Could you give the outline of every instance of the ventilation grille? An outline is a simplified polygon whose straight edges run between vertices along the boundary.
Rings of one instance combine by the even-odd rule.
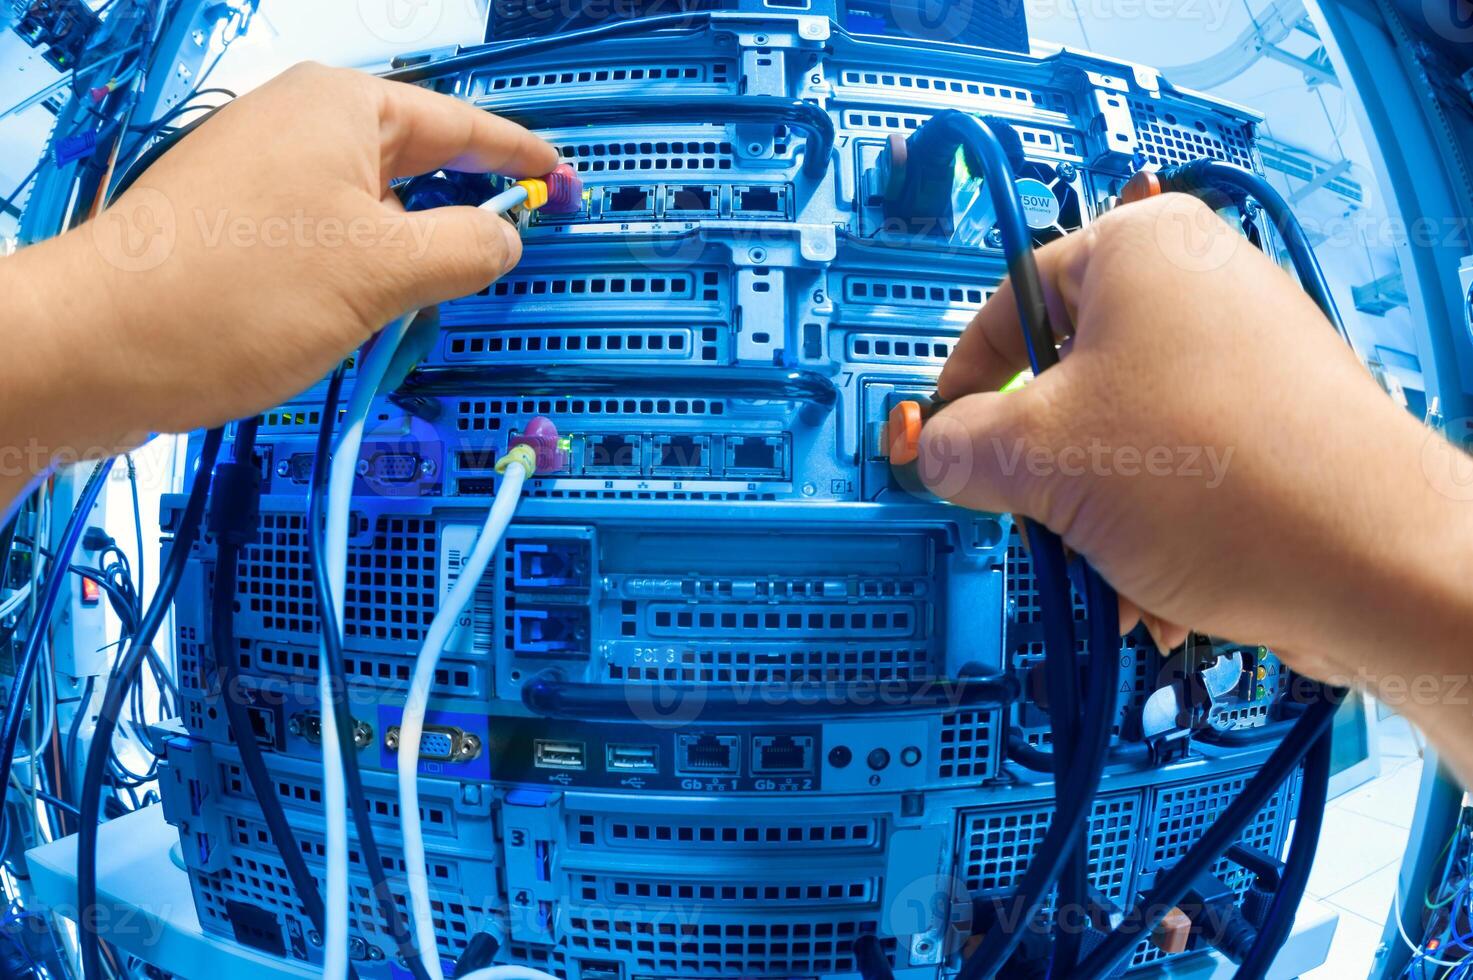
[[[475,295],[505,301],[516,301],[526,299],[555,299],[567,302],[603,302],[615,297],[647,298],[661,302],[697,299],[715,302],[719,297],[720,274],[714,271],[701,274],[699,285],[695,275],[684,273],[641,273],[621,275],[592,274],[559,276],[526,274],[504,277]]]
[[[566,361],[570,355],[588,354],[601,359],[650,359],[689,360],[696,345],[696,330],[692,328],[626,329],[616,330],[599,328],[569,329],[501,330],[493,332],[459,332],[449,338],[446,344],[446,360],[456,362],[487,360],[487,355],[497,360],[509,354],[523,361]]]
[[[649,635],[657,637],[707,637],[714,629],[729,637],[772,637],[787,636],[847,638],[857,633],[870,637],[911,637],[919,633],[920,610],[913,606],[890,604],[870,607],[814,605],[758,610],[746,605],[703,604],[698,607],[669,603],[659,603],[648,606],[647,627]]]
[[[1008,547],[1005,558],[1005,582],[1010,621],[1016,624],[1035,624],[1041,622],[1042,614],[1038,589],[1031,562],[1031,554],[1023,544],[1020,530],[1016,522],[1011,528]],[[1085,618],[1086,610],[1082,597],[1071,586],[1071,594],[1075,619],[1080,622]]]
[[[456,428],[462,432],[487,432],[501,429],[505,418],[543,415],[555,418],[568,415],[613,417],[670,418],[721,416],[726,414],[727,406],[724,401],[699,399],[567,397],[558,399],[493,399],[459,400],[456,406]]]
[[[561,160],[570,164],[581,174],[664,172],[731,171],[736,164],[732,144],[724,140],[692,140],[634,142],[626,141],[563,143],[558,147]]]
[[[952,100],[956,96],[970,96],[972,101],[987,101],[1000,108],[1015,109],[1022,107],[1058,112],[1066,111],[1066,102],[1062,93],[1030,90],[1018,87],[961,79],[897,72],[882,72],[847,69],[840,72],[840,86],[887,90],[888,95],[897,91],[940,95]]]
[[[281,802],[287,807],[303,807],[320,810],[322,803],[321,779],[300,779],[277,773],[272,778]],[[398,826],[401,812],[396,792],[390,791],[377,791],[365,785],[364,798],[370,817],[378,821],[388,821]],[[454,815],[451,810],[422,797],[420,804],[421,822],[430,834],[452,835],[455,825]],[[256,797],[239,765],[227,762],[221,766],[226,796],[254,803]]]
[[[673,819],[580,813],[570,816],[571,837],[579,847],[653,850],[668,853],[671,844],[680,844],[685,851],[769,851],[789,848],[874,851],[884,845],[884,825],[880,817],[853,817],[841,820],[794,817],[786,820],[751,816],[736,816],[726,819],[695,817]]]
[[[316,681],[319,670],[319,654],[317,648],[282,646],[260,643],[241,653],[241,666],[244,672],[285,674]],[[344,652],[344,673],[348,680],[370,683],[381,689],[407,690],[413,669],[413,661],[402,656],[361,654]],[[435,671],[434,690],[447,696],[476,697],[484,695],[488,687],[483,666],[449,663],[442,661]]]
[[[580,903],[608,906],[627,905],[632,902],[698,903],[702,913],[745,907],[851,906],[873,904],[880,892],[880,879],[868,876],[798,882],[765,880],[761,883],[739,882],[729,879],[694,881],[668,877],[652,878],[617,875],[575,874],[572,878],[573,894]]]
[[[1197,120],[1183,122],[1170,112],[1159,113],[1153,104],[1133,99],[1131,105],[1138,138],[1139,152],[1146,162],[1163,167],[1186,163],[1204,157],[1227,161],[1249,169],[1255,169],[1246,131],[1240,126],[1229,127]]]
[[[878,932],[878,923],[872,920],[814,919],[810,921],[765,923],[733,920],[724,922],[705,915],[700,923],[675,921],[668,915],[655,922],[617,912],[596,917],[573,914],[566,921],[567,947],[574,952],[626,956],[635,970],[670,976],[712,978],[743,977],[783,978],[854,972],[852,945],[859,936]],[[881,939],[882,946],[893,965],[895,940]]]
[[[613,652],[603,679],[617,681],[723,684],[813,684],[856,681],[919,680],[937,676],[931,652],[922,648],[838,648],[795,650],[741,649],[683,649],[678,652],[678,663],[655,665],[639,662],[639,649],[622,649]]]
[[[996,776],[998,765],[1000,713],[996,708],[982,711],[963,711],[943,717],[939,750],[939,778],[978,782]]]
[[[955,337],[919,336],[865,333],[851,335],[848,339],[848,360],[854,362],[866,361],[870,362],[893,363],[904,361],[940,365],[948,358],[956,341]]]
[[[968,890],[983,897],[1009,896],[1026,871],[1032,856],[1051,824],[1052,804],[1027,808],[996,808],[964,815],[961,846],[963,879]],[[1096,798],[1089,818],[1088,861],[1091,883],[1122,905],[1127,900],[1139,830],[1141,795],[1133,793]]]
[[[350,639],[406,643],[419,641],[432,620],[436,606],[436,525],[432,519],[382,516],[375,521],[372,545],[349,548],[344,633]],[[305,515],[298,513],[262,513],[259,541],[242,549],[238,591],[246,611],[259,616],[262,629],[315,636],[319,630],[307,548]]]
[[[1226,779],[1171,787],[1154,790],[1148,828],[1149,836],[1142,862],[1141,872],[1151,872],[1171,864],[1196,842],[1249,781],[1253,773],[1247,772]],[[1265,853],[1278,856],[1284,842],[1291,803],[1296,794],[1287,781],[1272,796],[1239,836],[1239,841]],[[1213,866],[1212,873],[1242,897],[1251,882],[1251,874],[1223,856]],[[1132,966],[1159,961],[1170,956],[1144,939],[1136,948],[1131,961]]]
[[[841,117],[843,127],[848,130],[872,130],[886,133],[914,131],[931,118],[931,114],[867,110],[845,110]],[[1032,150],[1083,159],[1080,138],[1077,133],[1029,126],[1014,122],[1010,125],[1017,132],[1026,152]]]
[[[668,63],[656,66],[632,64],[550,72],[485,72],[472,75],[467,87],[468,94],[472,97],[556,88],[558,96],[578,90],[624,86],[642,91],[661,88],[661,82],[679,85],[682,91],[689,91],[688,85],[702,83],[724,85],[730,84],[731,63],[723,61],[708,63]]]
[[[892,305],[929,308],[959,306],[971,309],[979,308],[991,294],[992,290],[980,287],[940,281],[882,279],[875,277],[850,276],[845,278],[844,293],[847,302],[868,305]]]

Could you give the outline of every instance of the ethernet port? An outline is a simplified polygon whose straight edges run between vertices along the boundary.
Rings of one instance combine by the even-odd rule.
[[[681,734],[677,740],[677,772],[683,774],[708,775],[736,774],[740,771],[739,737],[734,735],[692,734]]]
[[[727,475],[754,478],[783,478],[786,474],[784,439],[779,436],[728,436],[726,440],[726,465]]]
[[[651,190],[648,186],[610,188],[606,191],[603,210],[605,215],[651,214],[653,210]]]
[[[754,736],[752,740],[752,774],[801,773],[811,772],[813,767],[813,738],[809,736],[776,735],[772,736]]]
[[[653,448],[653,473],[662,473],[689,474],[709,472],[709,436],[673,435],[656,438]]]
[[[785,187],[763,186],[735,188],[733,195],[733,212],[736,217],[749,217],[787,218],[787,195]]]
[[[639,473],[641,464],[640,453],[640,440],[638,436],[620,435],[589,435],[584,443],[584,471],[590,474],[606,474]]]
[[[719,197],[718,188],[711,186],[673,186],[667,189],[666,212],[670,217],[703,214],[716,214],[719,207]]]

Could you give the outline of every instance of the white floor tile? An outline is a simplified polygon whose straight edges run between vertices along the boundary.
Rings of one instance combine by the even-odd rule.
[[[1368,975],[1374,962],[1375,953],[1381,939],[1382,928],[1374,921],[1340,909],[1340,918],[1327,960],[1322,966],[1302,974],[1300,980],[1361,980]]]
[[[1422,770],[1420,760],[1413,760],[1378,778],[1338,798],[1335,802],[1335,806],[1409,831],[1414,814]]]
[[[1327,808],[1318,847],[1307,890],[1312,897],[1326,898],[1389,865],[1399,864],[1406,844],[1407,833],[1386,823],[1342,807],[1337,803]]]
[[[1385,921],[1392,907],[1392,899],[1400,868],[1398,862],[1393,862],[1352,884],[1328,895],[1325,900],[1333,906],[1353,913],[1373,922]]]

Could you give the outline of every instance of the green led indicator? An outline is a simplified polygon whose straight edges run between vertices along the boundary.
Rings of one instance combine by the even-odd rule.
[[[1032,376],[1030,371],[1025,371],[1018,374],[1004,385],[1001,389],[1002,392],[1009,392],[1021,389],[1031,380]]]

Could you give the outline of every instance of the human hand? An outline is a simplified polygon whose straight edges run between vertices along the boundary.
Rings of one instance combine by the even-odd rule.
[[[30,428],[68,445],[121,449],[152,431],[183,431],[253,414],[304,390],[387,323],[411,310],[479,291],[520,260],[520,239],[509,221],[474,208],[448,208],[407,215],[389,189],[389,179],[446,168],[526,176],[545,174],[557,164],[554,149],[519,126],[443,95],[345,70],[304,63],[225,107],[164,156],[102,215],[66,236],[23,251],[0,265],[0,274],[27,281],[31,298],[49,317],[63,365],[36,367],[38,375],[57,368],[84,385],[90,397],[54,405]],[[53,375],[40,384],[61,391],[63,380]]]
[[[1174,646],[1190,628],[1244,642],[1268,642],[1302,671],[1322,677],[1363,672],[1376,658],[1419,642],[1447,644],[1454,623],[1467,624],[1467,607],[1430,579],[1470,565],[1469,511],[1438,492],[1425,474],[1456,452],[1388,400],[1295,281],[1199,202],[1177,194],[1122,207],[1037,253],[1055,327],[1068,336],[1062,362],[1017,393],[995,390],[1028,364],[1011,292],[1006,286],[977,314],[942,372],[938,393],[951,403],[924,427],[919,472],[933,491],[973,509],[1026,514],[1050,527],[1087,558],[1122,595],[1127,629],[1142,609],[1159,644]]]

